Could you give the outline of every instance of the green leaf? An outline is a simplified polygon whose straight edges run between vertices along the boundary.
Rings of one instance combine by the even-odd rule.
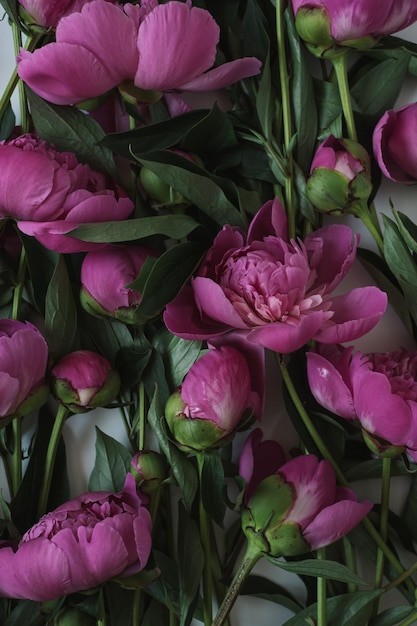
[[[409,217],[402,213],[397,211],[393,210],[393,214],[396,220],[398,228],[405,242],[414,253],[417,253],[417,225],[411,221]]]
[[[310,559],[299,561],[286,561],[270,558],[269,560],[281,569],[300,575],[319,577],[342,582],[360,585],[368,585],[368,583],[355,574],[355,573],[343,564],[329,560],[324,560]]]
[[[256,98],[256,112],[264,135],[267,141],[270,141],[272,135],[272,131],[274,112],[275,111],[274,100],[272,96],[272,88],[270,62],[270,54],[268,49],[268,54],[264,64],[263,65],[263,70]]]
[[[204,146],[204,155],[226,151],[236,146],[238,143],[232,123],[227,114],[220,110],[215,102],[212,108],[202,120],[198,122],[189,130],[185,134],[181,142],[181,149],[199,154]]]
[[[220,225],[228,224],[243,227],[242,219],[239,212],[228,196],[230,194],[236,195],[236,188],[230,180],[211,175],[205,170],[177,154],[166,152],[156,152],[144,158],[140,155],[134,154],[135,158],[145,167],[158,176],[167,184],[181,194]],[[225,190],[229,190],[227,195]]]
[[[327,626],[366,626],[372,610],[372,605],[373,601],[384,593],[384,590],[377,590],[357,592],[339,595],[328,599],[326,604],[327,608]],[[317,617],[317,604],[313,604],[308,607],[286,622],[283,626],[305,626],[310,623],[308,620],[315,620]]]
[[[175,239],[180,239],[189,235],[199,224],[192,217],[184,215],[164,215],[109,222],[84,224],[71,231],[71,236],[85,241],[103,243],[114,243],[140,240],[155,235],[163,235]]]
[[[45,307],[46,295],[56,267],[58,262],[59,254],[49,250],[43,246],[33,237],[27,236],[20,232],[20,236],[26,253],[28,272],[32,283],[34,299],[40,312],[44,315],[45,311]]]
[[[89,165],[94,169],[108,174],[117,179],[117,172],[112,153],[109,149],[98,144],[105,135],[100,125],[90,116],[83,113],[74,106],[58,106],[45,101],[28,88],[26,86],[26,91],[35,127],[40,137],[49,143],[53,143],[58,150],[74,152],[80,161]]]
[[[199,588],[204,565],[204,555],[201,543],[198,525],[190,516],[180,501],[178,507],[178,558],[180,593],[180,626],[189,626],[193,617],[193,611],[199,591]]]
[[[217,451],[212,453],[207,453],[203,455],[202,486],[202,491],[203,505],[205,510],[212,519],[221,527],[223,527],[223,522],[226,510],[226,504],[223,497],[223,492],[225,481],[224,470],[220,456]]]
[[[200,354],[202,342],[183,339],[170,333],[164,326],[155,336],[152,342],[153,346],[160,352],[163,357],[168,384],[171,390],[175,390],[182,382],[185,376]]]
[[[10,103],[9,103],[0,121],[0,140],[7,140],[11,134],[15,126],[16,120],[13,110]]]
[[[138,317],[151,318],[156,317],[167,304],[172,301],[197,267],[202,257],[201,246],[193,242],[185,242],[172,247],[155,260],[144,285],[139,289],[136,281],[129,285],[130,288],[139,290],[142,295],[142,299],[135,312]]]
[[[183,494],[185,506],[189,510],[191,509],[197,489],[198,481],[195,469],[184,453],[181,452],[168,438],[166,433],[167,427],[163,416],[164,412],[160,405],[160,401],[158,395],[158,390],[156,389],[148,414],[148,420],[152,427],[161,448],[171,466],[173,474]]]
[[[415,607],[405,606],[397,606],[389,608],[383,611],[377,616],[373,619],[372,626],[397,626],[414,612],[416,611]],[[416,621],[417,619],[417,613],[416,615]]]
[[[302,608],[297,600],[284,588],[272,581],[261,576],[251,574],[246,580],[240,593],[242,595],[249,595],[264,599],[282,606],[296,614],[302,609]]]
[[[117,440],[106,434],[96,427],[96,455],[95,464],[90,477],[88,487],[90,491],[106,491],[117,492],[122,490],[130,464],[132,455],[130,451]]]
[[[415,520],[416,522],[417,508],[417,474],[413,474],[411,478],[408,493],[404,505],[401,516],[409,532],[415,541],[417,539],[417,530]]]
[[[77,311],[67,270],[64,256],[60,255],[55,266],[55,270],[47,290],[45,302],[45,335],[50,351],[57,358],[71,351],[77,332]]]

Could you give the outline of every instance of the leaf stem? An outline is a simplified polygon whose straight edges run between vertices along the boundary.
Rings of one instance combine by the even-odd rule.
[[[357,142],[357,133],[354,118],[350,93],[348,82],[347,67],[347,60],[348,56],[347,52],[342,54],[338,55],[331,59],[334,70],[336,75],[343,112],[346,123],[349,138]]]
[[[211,559],[211,537],[209,519],[203,503],[203,497],[202,493],[203,487],[203,483],[202,478],[204,462],[204,454],[196,454],[199,479],[199,513],[200,535],[204,556],[203,583],[203,596],[204,618],[204,626],[210,626],[212,621],[212,582]]]
[[[45,461],[43,480],[40,495],[38,506],[38,518],[45,514],[47,507],[52,480],[53,470],[59,443],[62,433],[62,429],[66,419],[70,413],[67,408],[60,404],[58,408],[48,445]]]
[[[317,626],[327,626],[327,617],[326,594],[326,579],[321,576],[317,577]],[[325,560],[326,556],[325,548],[319,548],[317,551],[317,560]]]

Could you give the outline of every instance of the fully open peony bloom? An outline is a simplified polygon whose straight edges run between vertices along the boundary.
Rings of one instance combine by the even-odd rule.
[[[130,83],[141,90],[165,92],[174,90],[207,91],[223,88],[242,79],[259,73],[261,64],[257,59],[250,57],[233,61],[211,69],[215,61],[216,49],[219,38],[219,27],[207,10],[191,7],[191,2],[182,3],[175,0],[159,5],[157,0],[149,0],[140,6],[129,4],[112,4],[103,0],[94,0],[84,6],[80,13],[74,13],[60,21],[56,30],[56,42],[43,46],[32,53],[22,50],[18,58],[18,74],[38,95],[56,104],[71,104],[100,95],[124,83]]]
[[[330,293],[347,273],[355,256],[357,236],[352,244],[351,228],[341,225],[327,226],[312,233],[302,242],[288,241],[286,217],[282,205],[276,199],[265,204],[253,219],[246,236],[237,228],[226,225],[217,236],[189,286],[185,286],[174,301],[167,306],[164,316],[165,324],[171,332],[184,338],[201,339],[223,334],[233,329],[246,331],[248,340],[281,353],[288,353],[298,349],[311,339],[329,343],[348,341],[363,335],[375,325],[386,309],[387,296],[376,287],[358,288],[343,296],[330,297]]]
[[[261,480],[252,490],[252,494],[242,513],[242,527],[249,541],[258,546],[261,550],[275,557],[297,555],[329,545],[348,533],[365,517],[372,507],[372,503],[368,501],[358,502],[353,490],[337,486],[334,470],[328,461],[320,460],[313,455],[304,455],[295,458],[282,465],[275,473]]]
[[[48,347],[45,340],[37,328],[28,322],[23,322],[5,319],[0,319],[0,418],[24,415],[38,408],[46,401],[49,394],[49,387],[45,380],[48,355]]]
[[[133,476],[128,473],[122,493],[102,492],[86,493],[64,504],[44,516],[24,534],[16,550],[8,546],[0,547],[0,596],[38,601],[50,601],[68,594],[93,588],[106,582],[114,576],[129,575],[139,572],[147,563],[151,548],[151,519],[148,510],[143,507]]]
[[[291,0],[296,20],[297,29],[306,42],[316,46],[327,48],[333,44],[356,47],[360,49],[373,46],[381,36],[385,36],[401,30],[417,20],[417,7],[414,0],[368,0]]]
[[[35,24],[46,27],[55,27],[61,18],[74,12],[80,11],[85,4],[92,0],[56,0],[52,3],[51,0],[18,0],[19,3],[29,15],[28,22],[33,21]]]
[[[264,399],[264,362],[262,350],[255,346],[248,345],[244,337],[237,333],[211,344],[211,349],[196,361],[187,374],[181,386],[169,399],[166,406],[165,415],[169,427],[177,443],[187,449],[201,451],[225,444],[249,414],[253,412],[256,418],[261,419]]]
[[[401,108],[396,111],[392,110],[386,111],[375,127],[373,135],[373,144],[374,154],[380,168],[387,177],[396,182],[409,183],[417,183],[417,152],[415,138],[417,131],[417,103],[412,103]]]
[[[83,223],[121,220],[127,218],[133,210],[133,203],[122,189],[109,182],[103,174],[94,171],[87,165],[79,163],[75,155],[68,152],[60,152],[34,135],[26,134],[14,140],[0,145],[0,217],[17,219],[19,229],[26,234],[36,237],[45,247],[62,253],[93,250],[102,244],[81,241],[65,235]]]
[[[372,450],[380,454],[396,455],[406,451],[413,459],[417,461],[417,352],[399,350],[395,352],[364,354],[339,346],[321,346],[315,351],[307,353],[308,378],[311,391],[317,402],[337,415],[352,420],[357,420],[362,428],[367,442]]]

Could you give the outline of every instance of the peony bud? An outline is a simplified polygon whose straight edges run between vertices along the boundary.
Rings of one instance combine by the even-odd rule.
[[[95,408],[105,406],[114,400],[118,393],[120,386],[120,379],[119,375],[105,358],[97,353],[85,350],[80,350],[69,354],[62,358],[51,370],[52,380],[52,389],[56,398],[73,413],[82,413]]]
[[[90,615],[83,611],[81,611],[74,607],[65,607],[60,610],[53,620],[53,626],[96,626],[96,619]]]
[[[331,134],[318,148],[313,159],[306,187],[306,195],[318,211],[336,214],[351,213],[355,214],[359,207],[366,203],[372,191],[372,186],[370,174],[371,165],[369,157],[365,149],[357,142],[347,139],[338,139]]]
[[[130,472],[135,478],[136,484],[145,494],[150,494],[157,490],[167,476],[168,470],[167,463],[164,456],[152,450],[143,450],[135,454],[131,461]]]

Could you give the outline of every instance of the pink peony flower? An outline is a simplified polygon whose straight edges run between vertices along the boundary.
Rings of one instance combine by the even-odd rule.
[[[361,336],[373,328],[384,312],[387,304],[387,295],[375,287],[358,288],[345,295],[333,297],[329,295],[349,270],[355,255],[358,236],[352,244],[352,231],[344,225],[327,226],[312,233],[302,242],[288,241],[286,216],[280,202],[276,199],[265,204],[253,219],[246,236],[237,228],[226,225],[217,236],[193,279],[166,308],[164,320],[169,330],[180,337],[191,339],[203,339],[226,333],[234,329],[245,331],[248,340],[280,353],[288,353],[298,349],[311,339],[327,343],[347,341]]]
[[[21,231],[38,239],[45,247],[62,253],[92,250],[102,244],[84,242],[65,235],[83,223],[119,220],[127,218],[133,210],[133,203],[122,189],[109,183],[104,175],[94,171],[87,165],[78,162],[74,154],[67,152],[60,152],[34,135],[26,134],[14,140],[0,145],[0,218],[15,218]],[[16,184],[17,175],[20,183]]]
[[[129,473],[121,493],[101,492],[86,493],[62,505],[44,516],[24,534],[16,550],[7,546],[0,548],[0,596],[38,601],[50,601],[74,592],[88,590],[104,583],[115,576],[125,576],[139,572],[147,563],[151,548],[151,517],[138,494],[133,476]]]
[[[91,0],[56,0],[55,2],[51,2],[51,0],[18,0],[18,2],[25,10],[35,24],[45,27],[55,27],[61,18],[74,12],[81,11],[82,7]]]
[[[39,408],[46,401],[49,394],[49,387],[46,383],[45,379],[48,356],[48,347],[45,340],[37,328],[28,322],[23,322],[5,319],[0,319],[0,418],[24,415]]]
[[[74,412],[83,412],[100,406],[104,406],[114,400],[120,388],[120,379],[116,370],[112,369],[111,365],[106,358],[97,353],[86,350],[79,350],[68,354],[59,360],[51,370],[52,388],[57,399]]]
[[[408,26],[417,20],[417,7],[414,0],[386,0],[382,3],[378,0],[291,0],[296,20],[297,29],[306,41],[314,45],[328,45],[333,39],[334,43],[360,48],[367,48],[375,44],[379,38],[396,32]],[[327,37],[323,36],[328,33]]]
[[[264,364],[262,351],[254,346],[247,346],[244,338],[237,334],[230,337],[230,342],[218,342],[191,367],[179,389],[170,397],[166,405],[165,416],[169,427],[177,443],[184,448],[199,451],[209,449],[227,443],[238,426],[242,425],[242,418],[251,411],[259,420],[262,415],[264,395]]]
[[[81,268],[81,300],[85,309],[94,314],[111,316],[129,323],[135,321],[135,310],[141,301],[142,295],[136,290],[127,286],[137,278],[146,259],[153,254],[150,250],[142,246],[130,245],[119,246],[107,245],[97,250],[90,252],[85,256]]]
[[[396,111],[392,110],[386,111],[375,127],[373,135],[373,144],[374,154],[380,168],[387,177],[396,182],[409,183],[417,183],[417,154],[415,138],[417,131],[417,102],[404,106]]]
[[[285,463],[285,454],[280,444],[273,440],[268,440],[262,441],[262,432],[260,428],[255,428],[248,437],[242,449],[239,459],[239,475],[245,480],[244,499],[245,503],[249,501],[257,486],[264,478],[276,473],[281,466]]]
[[[329,545],[350,532],[368,513],[373,505],[370,501],[357,502],[356,496],[352,490],[337,486],[334,470],[328,461],[320,460],[313,455],[304,455],[295,458],[282,465],[275,473],[265,478],[256,486],[242,514],[242,526],[249,542],[254,542],[261,550],[275,557],[297,555]]]
[[[253,57],[232,61],[210,70],[215,62],[216,49],[219,38],[219,28],[208,11],[198,8],[192,8],[190,2],[171,1],[161,5],[155,0],[149,0],[140,6],[129,4],[122,5],[109,3],[104,0],[94,0],[85,5],[80,13],[74,13],[60,21],[56,30],[56,42],[43,46],[32,53],[22,50],[18,58],[18,74],[38,95],[56,104],[71,104],[100,95],[123,83],[132,83],[141,90],[170,91],[174,90],[205,91],[223,88],[242,79],[259,73],[261,63]]]
[[[367,442],[371,449],[379,454],[397,455],[406,451],[413,459],[417,461],[417,352],[408,351],[403,349],[394,352],[365,354],[358,352],[353,353],[353,348],[344,348],[340,346],[320,346],[318,350],[307,353],[307,370],[310,389],[317,402],[334,413],[350,420],[357,420],[363,430]]]

